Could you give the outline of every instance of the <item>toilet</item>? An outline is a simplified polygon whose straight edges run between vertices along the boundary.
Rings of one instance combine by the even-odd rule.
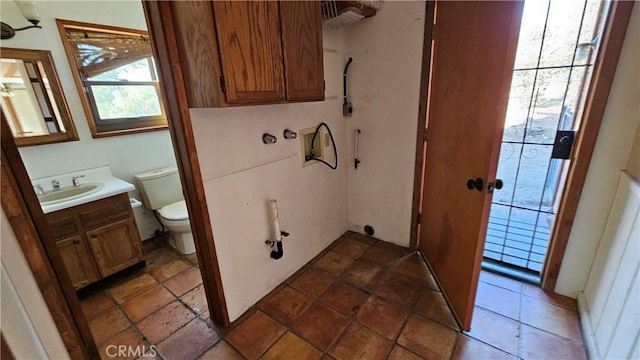
[[[174,235],[170,241],[170,245],[183,254],[190,254],[196,252],[193,236],[191,230],[186,203],[183,197],[181,184],[176,167],[167,167],[134,175],[140,192],[142,196],[143,204],[149,210],[156,211],[159,216],[161,223]]]

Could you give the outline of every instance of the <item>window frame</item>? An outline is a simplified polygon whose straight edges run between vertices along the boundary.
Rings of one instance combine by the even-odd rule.
[[[67,39],[67,29],[82,30],[115,34],[141,36],[149,39],[148,31],[103,25],[86,23],[68,20],[56,19],[56,21],[63,45],[87,120],[93,138],[97,138],[130,134],[135,133],[164,130],[168,129],[168,121],[156,69],[153,54],[150,59],[152,81],[135,81],[119,83],[115,81],[92,81],[87,79],[80,73],[75,58],[75,48]],[[157,92],[162,115],[156,116],[133,117],[110,119],[104,122],[100,117],[91,87],[93,85],[111,85],[120,86],[153,85]]]

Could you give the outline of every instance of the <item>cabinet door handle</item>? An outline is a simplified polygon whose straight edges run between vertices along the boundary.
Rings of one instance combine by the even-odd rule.
[[[73,240],[73,244],[77,244],[75,245],[79,244],[80,241],[76,239],[77,240]]]
[[[91,234],[92,239],[93,238],[97,238],[97,234]]]

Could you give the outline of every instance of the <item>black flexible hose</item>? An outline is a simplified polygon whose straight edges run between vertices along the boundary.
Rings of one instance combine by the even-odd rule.
[[[157,221],[161,226],[161,233],[163,233],[165,232],[165,228],[163,224],[159,218],[156,210],[153,210],[153,212],[154,216]]]
[[[314,160],[322,163],[334,170],[336,170],[338,165],[338,160],[337,149],[335,141],[331,131],[329,127],[326,123],[322,122],[317,127],[312,138],[311,143],[311,153],[315,155],[314,148],[314,144],[316,137],[318,134],[320,129],[324,126],[327,130],[331,140],[334,152],[335,165],[330,164],[327,162],[312,155],[306,158],[307,161]]]

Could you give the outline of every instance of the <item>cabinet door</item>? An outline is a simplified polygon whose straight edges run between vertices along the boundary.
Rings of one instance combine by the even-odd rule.
[[[79,289],[96,281],[100,278],[95,267],[92,254],[86,243],[79,235],[75,235],[56,242],[57,247],[72,283],[75,289]]]
[[[319,1],[281,1],[280,8],[282,31],[282,36],[286,74],[285,76],[286,82],[287,99],[291,101],[324,100],[323,50],[321,10]]]
[[[213,1],[213,7],[218,39],[218,44],[226,91],[226,96],[228,104],[269,103],[285,101],[285,93],[283,63],[278,2],[272,1]]]
[[[93,230],[86,233],[86,235],[94,255],[100,274],[105,277],[137,263],[143,260],[143,253],[140,239],[136,229],[131,219],[125,219]]]

